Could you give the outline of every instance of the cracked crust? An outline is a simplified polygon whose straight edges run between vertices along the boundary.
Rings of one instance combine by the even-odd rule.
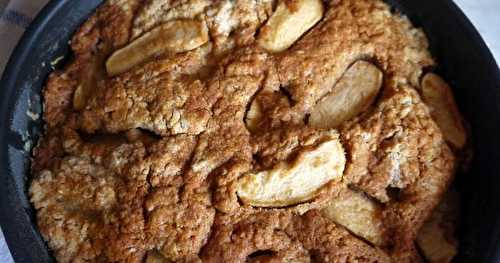
[[[47,124],[47,131],[34,152],[30,198],[36,210],[39,229],[59,262],[151,262],[318,262],[421,262],[413,243],[420,228],[436,206],[452,180],[456,164],[454,153],[447,146],[442,133],[415,89],[424,68],[434,65],[425,35],[401,15],[392,13],[387,5],[379,0],[342,0],[324,1],[324,17],[288,49],[278,53],[268,53],[256,40],[260,29],[273,13],[277,2],[270,0],[227,0],[217,1],[195,0],[109,0],[76,32],[71,45],[76,57],[65,68],[51,74],[44,90],[44,119]],[[245,175],[270,169],[280,163],[291,162],[334,130],[311,128],[307,121],[313,108],[325,95],[330,94],[347,69],[358,60],[373,62],[384,73],[384,79],[380,94],[364,112],[339,126],[340,142],[345,150],[346,164],[342,179],[325,184],[310,201],[281,208],[258,208],[242,202],[237,193],[237,182]],[[112,77],[103,74],[105,58],[157,26],[178,19],[197,19],[208,25],[209,43],[188,52],[158,54],[125,72]],[[338,209],[364,209],[366,200],[373,203],[366,218],[376,218],[381,222],[353,227],[325,213],[325,208],[336,203]],[[75,93],[79,93],[83,84],[86,94],[73,106]],[[351,188],[363,197],[357,199],[345,192]],[[348,210],[347,214],[355,216],[357,211]],[[362,236],[365,230],[370,232],[368,238]]]
[[[142,142],[123,143],[123,138],[116,137],[97,139],[93,142],[82,141],[75,132],[66,132],[67,139],[61,142],[65,156],[50,165],[50,169],[43,170],[34,179],[30,187],[30,197],[38,211],[38,223],[40,229],[61,262],[71,262],[77,260],[91,260],[107,262],[140,262],[148,249],[157,248],[168,258],[174,260],[182,259],[197,254],[208,235],[214,213],[207,188],[199,188],[192,192],[184,190],[184,182],[177,177],[189,160],[195,143],[193,137],[182,135],[172,138],[168,138],[152,143],[147,149]]]
[[[431,118],[427,107],[423,104],[415,90],[406,86],[401,87],[386,88],[384,96],[374,111],[354,125],[346,124],[341,133],[348,150],[347,151],[351,161],[346,169],[345,176],[348,183],[366,192],[373,197],[384,203],[391,199],[388,192],[389,188],[394,189],[405,189],[426,175],[427,170],[437,167],[442,169],[438,175],[432,175],[446,181],[453,168],[453,156],[446,144],[438,128]],[[445,166],[434,164],[442,160],[446,162]]]
[[[433,122],[428,109],[421,101],[416,90],[406,86],[394,87],[390,84],[386,89],[382,99],[375,110],[356,123],[347,123],[341,133],[345,144],[348,160],[344,176],[347,184],[364,192],[379,202],[384,204],[384,208],[379,211],[382,215],[383,227],[387,236],[378,237],[387,241],[382,246],[391,247],[395,258],[401,260],[414,253],[413,241],[416,237],[419,229],[439,202],[453,178],[456,159],[444,140],[438,126]]]
[[[68,155],[52,163],[50,170],[44,170],[35,177],[29,189],[30,197],[38,212],[37,216],[39,229],[60,262],[71,262],[85,260],[101,262],[113,261],[136,262],[142,258],[144,251],[144,225],[142,209],[143,196],[147,193],[146,174],[143,162],[144,149],[139,145],[125,144],[114,149],[120,156],[94,154],[90,155],[85,150],[79,155]],[[125,162],[119,161],[120,157],[127,157]],[[90,149],[95,146],[88,145]]]
[[[245,262],[253,260],[258,252],[264,252],[260,259],[264,258],[270,262],[391,262],[390,257],[380,249],[375,248],[351,235],[348,231],[321,216],[318,210],[311,210],[305,214],[300,216],[278,211],[263,211],[235,216],[217,218],[213,227],[214,231],[207,245],[202,252],[202,259],[206,262]]]

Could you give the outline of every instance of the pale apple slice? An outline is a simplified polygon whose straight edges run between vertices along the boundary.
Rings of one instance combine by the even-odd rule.
[[[277,6],[275,11],[266,23],[260,30],[258,38],[258,43],[265,49],[270,52],[280,52],[287,49],[297,41],[300,37],[317,23],[322,18],[324,11],[322,0],[300,0],[288,1],[282,0]]]
[[[338,137],[337,133],[332,132],[330,136],[320,143],[315,146],[304,148],[291,163],[283,162],[279,163],[269,170],[246,174],[238,181],[237,194],[244,203],[252,206],[261,207],[281,207],[294,205],[311,200],[316,196],[321,188],[331,181],[339,181],[341,180],[346,160],[344,151]]]
[[[151,30],[121,49],[113,53],[106,63],[106,68],[109,75],[113,76],[127,71],[133,67],[146,61],[156,55],[167,52],[178,53],[189,51],[201,46],[209,40],[207,25],[201,21],[184,19],[186,20],[178,20],[170,21]]]
[[[258,129],[259,125],[263,118],[262,108],[258,100],[254,99],[250,106],[249,110],[247,112],[245,119],[245,124],[249,131],[254,132]]]
[[[451,190],[447,193],[442,201],[425,224],[421,228],[417,237],[417,243],[424,257],[431,263],[444,263],[451,262],[458,252],[458,242],[454,236],[453,232],[456,226],[459,206],[459,197],[456,191]]]
[[[309,122],[312,127],[319,128],[335,128],[344,122],[353,118],[369,108],[374,102],[381,88],[383,80],[383,73],[373,64],[363,61],[359,61],[350,67],[339,81],[332,91],[319,101],[317,105],[312,109]]]
[[[462,118],[455,101],[450,86],[439,76],[433,73],[429,73],[424,76],[421,85],[421,93],[423,101],[427,104],[431,111],[431,115],[440,128],[446,141],[456,148],[461,149],[466,145],[467,135]]]
[[[383,225],[381,214],[382,209],[379,204],[369,198],[362,193],[346,189],[340,197],[331,201],[331,203],[321,211],[325,216],[336,223],[343,226],[351,232],[360,237],[361,237],[375,245],[381,246],[385,243]]]

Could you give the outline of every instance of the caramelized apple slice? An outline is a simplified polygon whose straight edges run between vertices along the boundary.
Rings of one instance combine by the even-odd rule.
[[[162,254],[155,250],[151,250],[153,251],[148,251],[146,258],[145,263],[171,263],[171,261],[165,258]]]
[[[315,146],[304,149],[298,155],[292,163],[282,162],[269,170],[246,174],[238,182],[237,193],[241,200],[246,204],[259,207],[281,207],[293,205],[313,199],[322,187],[333,180],[341,180],[346,160],[343,149],[336,132],[332,132],[328,138]]]
[[[258,37],[258,43],[265,49],[271,52],[278,52],[286,50],[306,32],[316,24],[322,18],[324,10],[323,5],[321,0],[295,0],[293,1],[281,1],[278,5],[275,11],[264,26],[260,29],[260,33]]]
[[[82,84],[78,85],[74,93],[73,98],[73,108],[76,110],[80,110],[84,108],[86,104],[88,95],[90,91],[93,87],[85,85],[84,83],[80,83]]]
[[[375,101],[376,97],[379,92],[382,85],[383,78],[383,74],[376,66],[364,61],[359,61],[350,67],[334,88],[332,92],[323,98],[312,110],[309,120],[310,125],[317,128],[333,128],[354,117],[366,110]]]
[[[432,263],[451,262],[457,253],[458,242],[457,241],[453,234],[456,225],[456,221],[458,213],[459,201],[458,193],[452,190],[447,193],[442,201],[425,224],[422,227],[417,237],[417,243],[428,262]]]
[[[112,76],[125,72],[131,68],[148,60],[152,57],[161,53],[167,52],[176,53],[185,52],[196,48],[206,43],[209,40],[207,27],[203,22],[196,20],[174,20],[157,27],[132,42],[123,48],[113,53],[106,63],[106,67],[108,74]]]
[[[102,47],[98,54],[91,57],[89,63],[84,67],[86,67],[79,79],[79,84],[76,89],[73,96],[73,108],[76,110],[81,110],[87,105],[87,101],[89,97],[97,88],[99,81],[100,81],[106,78],[105,61],[106,54],[110,52],[108,47]]]
[[[328,218],[334,222],[345,227],[347,229],[356,235],[363,238],[375,245],[380,246],[384,244],[383,231],[383,225],[381,217],[381,209],[380,205],[363,194],[361,193],[346,189],[344,193],[337,199],[332,200],[328,206],[321,211]]]
[[[422,88],[421,92],[423,101],[427,104],[431,111],[432,116],[442,131],[445,140],[457,149],[461,149],[465,146],[467,138],[467,134],[463,124],[462,119],[452,93],[450,86],[439,76],[433,73],[426,74],[422,81],[421,88]]]

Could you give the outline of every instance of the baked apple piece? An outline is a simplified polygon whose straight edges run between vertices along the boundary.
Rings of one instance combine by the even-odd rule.
[[[208,41],[208,30],[204,22],[196,20],[181,19],[168,22],[155,28],[149,32],[138,38],[125,47],[114,52],[106,63],[106,68],[109,75],[113,76],[127,71],[133,67],[146,61],[154,56],[165,52],[178,53],[189,51],[197,48],[204,44]]]
[[[259,125],[263,118],[263,114],[261,105],[258,101],[254,100],[251,104],[249,108],[245,117],[245,123],[247,128],[252,132],[258,130]]]
[[[76,110],[80,110],[84,109],[87,104],[87,101],[93,92],[95,92],[100,81],[106,79],[106,72],[105,65],[106,57],[109,51],[109,47],[103,46],[99,52],[91,57],[89,61],[85,66],[86,67],[79,79],[79,84],[76,89],[73,96],[73,108]]]
[[[342,176],[346,160],[343,148],[336,132],[332,132],[329,137],[318,144],[314,146],[304,148],[291,163],[283,161],[275,165],[272,169],[256,172],[252,172],[245,175],[238,181],[237,194],[244,203],[252,206],[261,207],[282,207],[294,205],[308,201],[314,198],[322,187],[332,181],[340,181]]]
[[[431,263],[447,263],[452,261],[452,260],[458,252],[458,243],[453,233],[457,223],[459,204],[459,193],[451,189],[445,196],[438,207],[434,211],[431,216],[421,228],[417,237],[417,243],[424,257]]]
[[[465,146],[467,138],[467,134],[460,114],[450,87],[441,77],[433,73],[428,73],[423,77],[421,85],[421,95],[423,100],[431,110],[431,115],[442,131],[444,137],[447,142],[457,149],[461,149]]]
[[[381,88],[383,79],[383,73],[374,65],[365,61],[359,61],[352,65],[345,73],[334,88],[332,92],[319,101],[312,111],[309,120],[310,125],[316,128],[334,128],[346,121],[353,118],[369,108],[374,102]]]
[[[343,226],[351,232],[375,245],[380,246],[384,244],[384,236],[382,217],[382,207],[376,202],[367,197],[364,193],[354,191],[346,188],[342,193],[339,198],[332,200],[328,206],[322,210],[323,215],[332,221]]]
[[[317,23],[322,18],[324,11],[323,5],[321,0],[296,0],[292,1],[281,1],[277,6],[275,11],[264,26],[260,29],[260,33],[258,37],[258,44],[269,52],[280,52],[286,50],[296,42],[300,37]]]

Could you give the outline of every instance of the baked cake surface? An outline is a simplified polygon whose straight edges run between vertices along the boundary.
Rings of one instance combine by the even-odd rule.
[[[63,69],[52,73],[44,90],[44,117],[47,131],[33,152],[32,179],[29,193],[37,214],[38,226],[58,262],[423,262],[415,244],[420,230],[452,182],[461,151],[466,143],[466,133],[448,84],[437,75],[425,72],[435,65],[424,33],[380,0],[219,0],[108,0],[81,27],[70,42],[75,58]],[[420,249],[425,250],[430,239],[427,232],[419,241]],[[450,261],[453,255],[454,243],[446,257],[438,260]]]

